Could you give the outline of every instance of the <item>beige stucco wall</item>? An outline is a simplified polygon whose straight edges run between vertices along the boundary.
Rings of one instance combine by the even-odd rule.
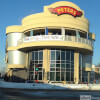
[[[49,71],[50,73],[50,50],[48,49],[44,49],[43,52],[43,69],[44,71],[43,72],[44,76],[43,74],[44,78],[43,76],[44,79],[42,80],[47,81],[49,76],[48,75]]]
[[[74,82],[77,83],[79,82],[79,52],[77,50],[74,54]]]
[[[41,47],[39,48],[48,47],[55,47],[64,48],[68,48],[72,49],[70,48],[76,49],[76,48],[81,50],[79,51],[82,51],[85,53],[92,53],[93,51],[93,50],[92,46],[91,46],[87,44],[74,42],[62,41],[34,41],[36,42],[31,42],[23,43],[15,47],[8,47],[7,49],[8,51],[12,50],[23,49],[24,51],[25,47],[27,49],[26,47],[30,48],[30,49],[34,47],[35,48]],[[88,52],[85,52],[83,51],[86,50]]]

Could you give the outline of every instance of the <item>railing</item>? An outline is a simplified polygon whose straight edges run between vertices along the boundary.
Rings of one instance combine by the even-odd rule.
[[[89,40],[84,38],[73,36],[69,36],[65,35],[67,36],[61,35],[40,35],[38,36],[33,36],[25,37],[22,39],[18,40],[17,44],[19,45],[19,44],[28,42],[41,41],[67,41],[74,42],[87,44],[93,47],[94,41],[93,40]]]
[[[73,36],[65,36],[65,41],[75,42],[87,44],[93,47],[94,43],[94,41],[93,40],[89,40],[84,38],[81,38]]]

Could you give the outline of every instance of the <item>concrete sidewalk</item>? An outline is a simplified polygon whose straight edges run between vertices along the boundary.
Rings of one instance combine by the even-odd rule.
[[[100,91],[100,84],[87,84],[89,85],[85,84],[69,84],[55,83],[16,83],[10,82],[0,81],[0,88],[9,88],[24,89],[31,89],[29,90],[33,89],[37,90],[35,89],[39,90],[38,89],[44,90],[42,89],[47,90],[45,89],[54,90],[88,90],[92,91],[90,90],[95,91]]]

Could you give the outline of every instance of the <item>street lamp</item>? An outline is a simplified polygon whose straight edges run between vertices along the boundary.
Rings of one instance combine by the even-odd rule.
[[[1,77],[2,75],[2,54],[0,50],[0,52],[1,58],[0,56],[1,60]]]

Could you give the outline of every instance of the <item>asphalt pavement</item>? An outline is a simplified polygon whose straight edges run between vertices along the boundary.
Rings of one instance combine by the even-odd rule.
[[[81,100],[80,97],[81,96],[91,96],[91,100],[100,100],[100,92],[96,91],[77,91],[73,90],[75,91],[71,90],[30,90],[16,89],[0,88],[0,100]]]

